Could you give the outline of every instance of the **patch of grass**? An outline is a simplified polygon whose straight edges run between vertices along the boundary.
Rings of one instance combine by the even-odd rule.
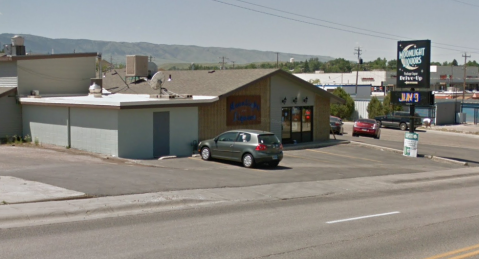
[[[4,205],[8,204],[6,201],[2,201],[3,206]]]

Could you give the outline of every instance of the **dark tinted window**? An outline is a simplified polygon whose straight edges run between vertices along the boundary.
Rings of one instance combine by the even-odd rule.
[[[250,142],[251,140],[251,134],[247,133],[240,133],[238,136],[237,140],[235,141],[240,142]]]
[[[228,132],[223,134],[218,137],[218,141],[235,141],[236,138],[238,133],[236,132]]]
[[[376,120],[365,119],[361,119],[359,120],[358,121],[358,122],[367,123],[371,123],[372,124],[376,123]]]
[[[280,140],[273,134],[269,134],[267,135],[259,135],[258,138],[259,143],[266,144],[279,144],[280,142]]]

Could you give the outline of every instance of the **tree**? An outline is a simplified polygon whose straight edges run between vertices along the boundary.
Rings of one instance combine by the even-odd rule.
[[[350,119],[355,109],[354,105],[354,101],[349,94],[345,92],[345,90],[341,87],[337,87],[333,92],[333,94],[345,100],[347,104],[331,104],[331,115],[339,117],[343,119]]]
[[[316,85],[320,85],[321,84],[320,79],[313,79],[315,80],[311,79],[310,78],[309,83]]]
[[[373,96],[367,107],[368,115],[368,116],[370,119],[374,119],[376,117],[384,114],[383,106],[382,104],[376,96]]]
[[[307,59],[304,63],[304,67],[303,72],[305,73],[309,73],[310,71],[309,65]]]
[[[458,63],[456,59],[455,58],[452,62],[452,66],[458,66]]]
[[[391,111],[401,111],[402,109],[402,107],[398,105],[392,105],[391,102],[391,93],[389,92],[385,97],[383,101],[383,115],[388,114],[393,112]]]

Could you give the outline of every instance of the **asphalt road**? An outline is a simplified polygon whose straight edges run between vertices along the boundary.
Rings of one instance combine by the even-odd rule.
[[[420,129],[415,132],[419,134],[418,154],[438,156],[464,162],[468,162],[471,166],[479,166],[479,156],[477,156],[479,149],[479,135],[464,134]],[[353,123],[348,122],[344,124],[345,135],[339,136],[335,136],[339,139],[361,142],[402,150],[404,146],[404,136],[405,132],[398,129],[390,128],[381,128],[381,136],[380,140],[367,137],[353,137],[351,135]]]
[[[459,182],[440,181],[436,184],[426,184],[399,191],[376,191],[310,198],[284,200],[271,202],[244,202],[222,206],[202,207],[159,213],[22,228],[2,229],[0,237],[0,258],[14,259],[19,258],[181,258],[382,258],[473,258],[479,254],[479,222],[478,191],[479,177],[471,177]]]
[[[239,164],[219,161],[203,161],[199,158],[182,158],[163,160],[146,160],[138,161],[103,159],[98,157],[81,154],[77,154],[71,150],[56,151],[38,148],[13,147],[4,145],[0,146],[0,175],[11,176],[32,181],[36,181],[85,193],[92,196],[106,196],[180,190],[250,186],[277,183],[285,183],[315,181],[398,174],[407,174],[461,167],[460,165],[437,162],[424,158],[411,158],[405,157],[400,154],[352,145],[343,144],[336,146],[305,150],[285,151],[283,160],[278,168],[271,169],[266,167],[261,167],[254,169],[246,169]]]

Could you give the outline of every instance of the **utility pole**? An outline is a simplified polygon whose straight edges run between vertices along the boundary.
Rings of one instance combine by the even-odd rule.
[[[153,58],[151,55],[149,58],[150,59],[149,62],[152,62]]]
[[[222,59],[221,65],[222,63],[222,65],[220,70],[224,70],[225,68],[224,63],[225,65],[225,60],[224,62],[225,58],[224,56],[219,58]]]
[[[235,61],[231,61],[233,65],[233,69],[234,69],[235,63]]]
[[[358,74],[360,66],[361,62],[362,64],[362,59],[360,58],[361,52],[362,52],[360,47],[356,47],[358,48],[355,48],[355,53],[353,54],[357,54],[358,58],[358,63],[357,67],[356,80],[355,93],[357,96],[358,80]]]
[[[466,52],[465,53],[463,56],[464,58],[464,74],[463,93],[462,102],[463,104],[465,99],[466,82],[466,78],[467,60],[468,57],[470,57],[472,56],[468,56]],[[462,104],[461,110],[463,113],[463,107],[464,105]]]
[[[278,52],[276,53],[277,57],[277,61],[276,68],[279,68],[279,53]]]

